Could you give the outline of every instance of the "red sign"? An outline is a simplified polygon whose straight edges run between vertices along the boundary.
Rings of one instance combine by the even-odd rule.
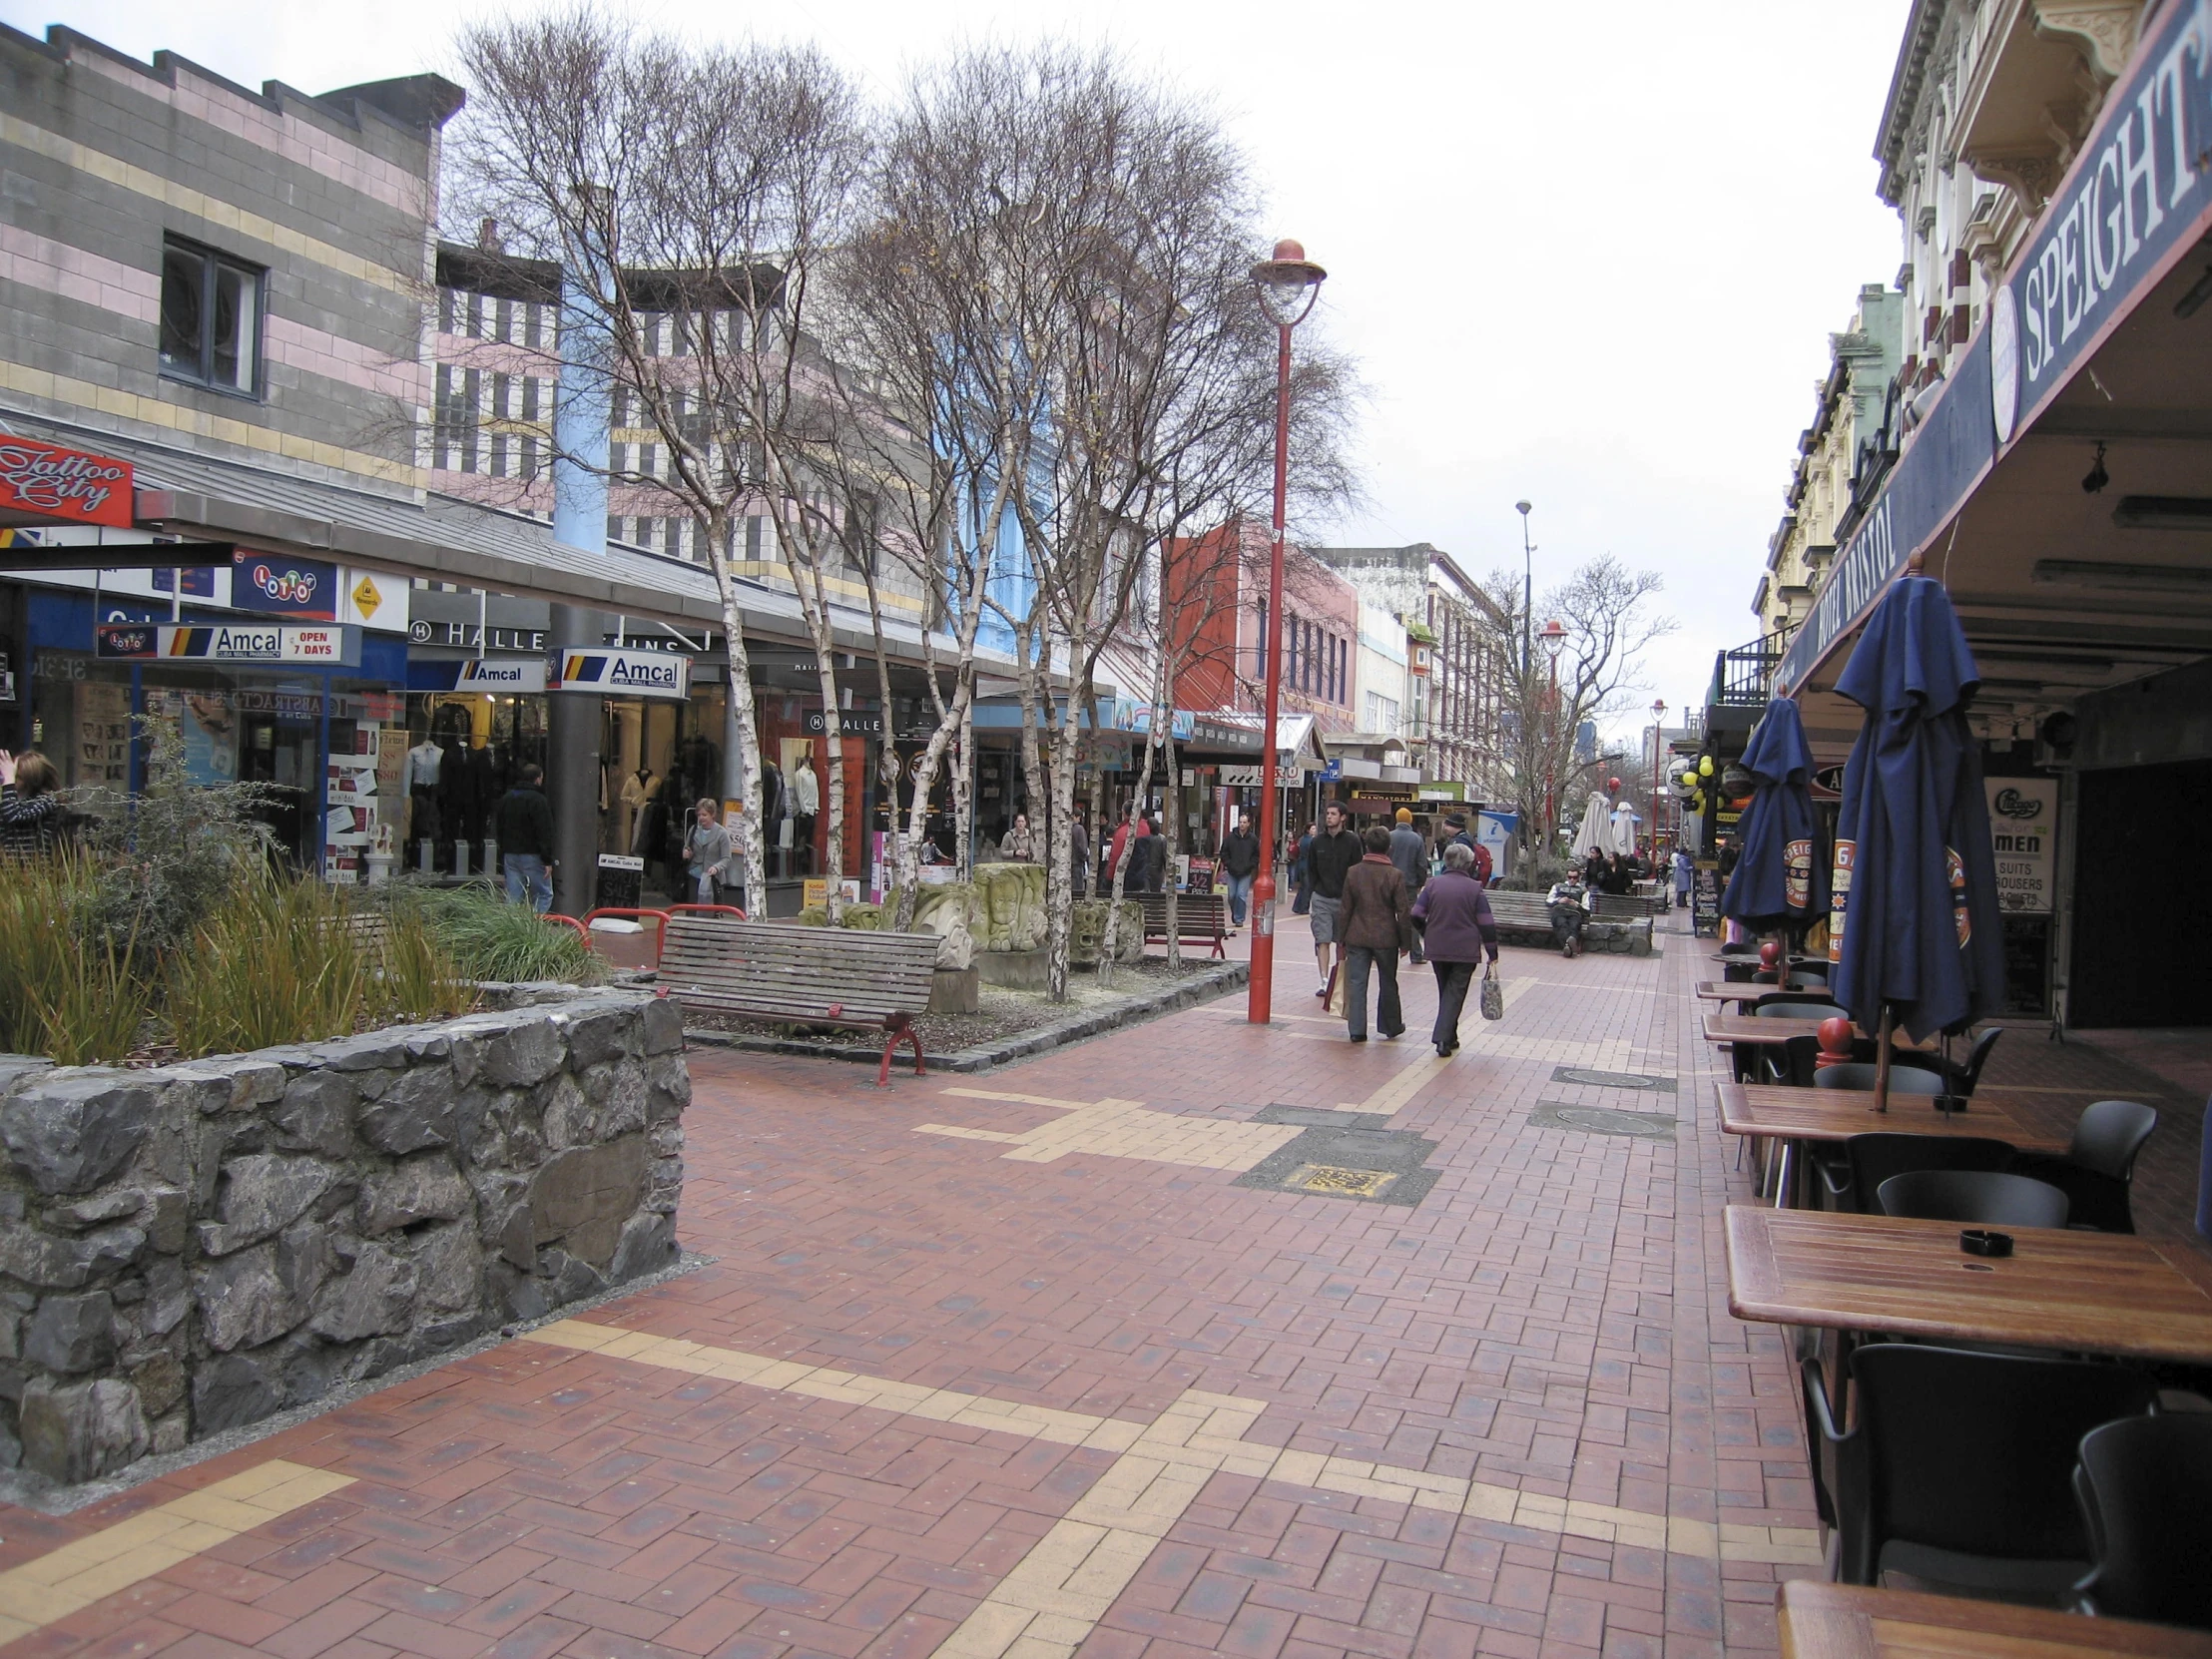
[[[134,525],[133,468],[128,462],[73,450],[36,439],[0,434],[0,514],[31,517],[43,523],[99,525],[127,529]]]

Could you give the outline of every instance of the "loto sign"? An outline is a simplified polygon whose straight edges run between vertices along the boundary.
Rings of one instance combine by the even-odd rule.
[[[134,474],[130,463],[25,437],[0,434],[0,519],[28,517],[47,523],[131,528],[134,524]]]

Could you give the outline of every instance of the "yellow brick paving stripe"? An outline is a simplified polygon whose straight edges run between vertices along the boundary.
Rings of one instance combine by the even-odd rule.
[[[1153,1422],[1141,1423],[885,1380],[569,1319],[527,1333],[525,1340],[613,1359],[1060,1443],[1112,1450],[1117,1459],[936,1652],[945,1659],[1032,1659],[1071,1654],[1216,1472],[1226,1472],[1618,1544],[1734,1561],[1818,1566],[1823,1560],[1815,1530],[1776,1526],[1723,1524],[1614,1507],[1389,1465],[1251,1443],[1244,1438],[1268,1401],[1188,1389]]]
[[[12,1642],[208,1550],[353,1483],[353,1477],[276,1458],[101,1529],[0,1574],[0,1643]]]

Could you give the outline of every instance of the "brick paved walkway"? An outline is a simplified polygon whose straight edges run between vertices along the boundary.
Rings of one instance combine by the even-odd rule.
[[[1717,1132],[1690,985],[1711,973],[1704,942],[1669,933],[1658,959],[1506,951],[1509,1012],[1445,1064],[1422,1042],[1435,998],[1425,970],[1404,970],[1409,1036],[1354,1048],[1313,1002],[1304,936],[1285,935],[1278,1024],[1256,1031],[1230,999],[978,1078],[901,1078],[879,1094],[859,1067],[695,1051],[684,1242],[716,1263],[62,1519],[0,1510],[0,1634],[15,1654],[299,1659],[659,1659],[817,1654],[1712,1655],[1773,1650],[1776,1578],[1817,1568],[1792,1382],[1777,1335],[1728,1317],[1718,1237],[1721,1206],[1750,1190]],[[1673,1121],[1630,1137],[1531,1124],[1541,1106],[1604,1107]],[[1385,1185],[1379,1203],[1250,1185],[1343,1164]],[[1674,1092],[1559,1080],[1573,1066],[1666,1079]]]

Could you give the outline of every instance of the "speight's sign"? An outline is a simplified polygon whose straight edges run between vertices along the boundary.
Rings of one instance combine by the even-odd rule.
[[[227,664],[357,666],[359,659],[359,629],[350,625],[219,624],[158,625],[149,624],[101,625],[95,633],[95,655],[102,658],[134,660],[178,659]]]
[[[688,698],[692,660],[687,656],[661,651],[641,651],[606,648],[573,648],[560,651],[549,661],[546,690],[616,697],[650,697],[680,700]]]
[[[74,450],[31,438],[0,434],[0,514],[10,518],[28,516],[47,523],[96,525],[126,529],[134,527],[134,484],[132,467],[128,462]]]

